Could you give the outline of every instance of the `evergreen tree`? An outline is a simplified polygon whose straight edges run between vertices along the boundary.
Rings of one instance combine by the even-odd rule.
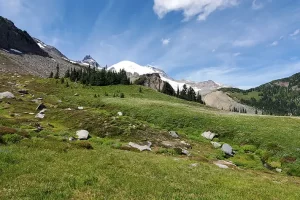
[[[191,87],[189,87],[187,93],[187,100],[192,101],[196,101],[196,94],[193,88]]]
[[[185,99],[187,99],[187,87],[184,83],[183,88],[180,92],[180,98]]]
[[[62,85],[63,84],[64,84],[65,81],[63,77],[60,79]]]
[[[175,94],[175,92],[171,85],[167,82],[164,83],[164,84],[161,92],[168,95],[174,96]]]
[[[49,78],[53,78],[53,74],[54,75],[52,71],[51,72],[49,76]]]
[[[70,69],[68,69],[65,74],[65,78],[70,78]]]
[[[196,101],[202,104],[203,104],[202,98],[199,92],[198,92],[196,97]],[[223,108],[222,107],[222,109],[223,109]]]
[[[56,68],[56,72],[54,77],[55,79],[59,79],[59,65],[57,64]]]

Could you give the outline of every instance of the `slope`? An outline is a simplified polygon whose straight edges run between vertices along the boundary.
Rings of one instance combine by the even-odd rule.
[[[299,101],[300,89],[300,72],[289,77],[273,81],[262,85],[258,87],[247,90],[242,90],[233,88],[221,89],[227,93],[236,100],[242,103],[255,107],[260,110],[262,110],[264,114],[287,115],[293,115],[300,116],[300,105]]]
[[[40,199],[62,199],[103,198],[116,199],[121,198],[142,199],[147,198],[160,199],[165,198],[204,199],[297,199],[299,195],[299,178],[289,177],[284,174],[299,175],[299,149],[300,131],[298,118],[261,116],[250,116],[220,111],[165,95],[144,87],[141,92],[138,85],[124,86],[88,87],[73,83],[57,84],[55,80],[32,77],[20,77],[2,74],[0,78],[0,91],[11,91],[16,95],[16,99],[4,100],[0,103],[0,126],[17,129],[21,134],[24,130],[30,139],[23,139],[18,143],[1,146],[0,157],[1,198],[6,199],[31,198]],[[192,145],[191,156],[178,155],[167,148],[157,147],[151,152],[141,153],[123,150],[124,145],[131,141],[137,142],[150,141],[155,145],[165,140],[171,140],[167,133],[170,129],[177,131],[183,140]],[[208,130],[218,133],[217,141],[231,143],[237,153],[234,157],[226,158],[219,149],[214,149],[208,140],[203,139],[199,134]],[[48,109],[45,119],[37,119],[27,113],[34,112],[37,105],[31,100],[40,96]],[[72,142],[65,138],[75,135],[75,130],[88,129],[93,137],[86,142]],[[219,159],[227,159],[232,161],[239,167],[231,169],[220,169],[211,163]],[[282,168],[283,175],[263,168],[260,159],[263,159],[273,166]],[[23,88],[35,96],[18,94],[18,90]],[[40,132],[35,132],[37,124],[44,129]],[[121,92],[125,94],[125,98],[116,97]],[[79,106],[83,106],[83,110],[75,109]],[[94,150],[88,150],[90,144]],[[123,116],[116,116],[121,111]],[[72,108],[71,112],[65,108]]]

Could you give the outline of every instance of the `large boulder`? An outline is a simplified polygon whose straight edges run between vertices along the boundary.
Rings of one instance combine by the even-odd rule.
[[[150,142],[149,141],[147,145],[141,145],[131,142],[129,142],[129,146],[133,147],[134,148],[139,150],[140,151],[151,151],[151,147],[152,143]]]
[[[224,143],[226,144],[223,144],[221,149],[224,153],[228,155],[233,156],[234,152],[233,153],[233,148],[228,144]]]
[[[206,138],[207,139],[212,140],[216,135],[216,134],[209,131],[202,133],[202,137]]]
[[[77,138],[80,140],[87,140],[89,136],[89,132],[86,130],[80,130],[76,132]]]
[[[15,98],[14,94],[13,94],[10,92],[7,91],[5,92],[0,93],[0,99],[8,98],[7,99]]]

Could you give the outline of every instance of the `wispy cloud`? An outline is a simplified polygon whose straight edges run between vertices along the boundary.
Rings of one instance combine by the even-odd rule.
[[[300,32],[300,29],[295,30],[293,33],[290,34],[291,37],[297,36]]]
[[[242,54],[239,52],[235,53],[234,52],[233,56],[236,57],[240,56]]]
[[[163,45],[165,46],[169,45],[170,41],[170,38],[166,39],[161,39],[162,46]]]
[[[183,11],[185,21],[186,21],[195,16],[198,16],[198,20],[203,21],[213,12],[219,9],[222,9],[235,6],[238,5],[239,0],[185,0],[154,0],[154,6],[153,8],[155,12],[159,17],[159,18],[163,18],[167,13],[174,11]]]
[[[270,46],[276,46],[280,43],[277,41],[275,41],[271,43]]]

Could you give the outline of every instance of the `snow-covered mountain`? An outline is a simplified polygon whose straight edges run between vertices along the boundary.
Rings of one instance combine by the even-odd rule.
[[[118,72],[119,71],[123,69],[128,73],[132,74],[134,76],[156,73],[160,75],[161,80],[167,82],[172,86],[176,92],[178,87],[180,91],[181,90],[182,90],[184,84],[185,84],[189,87],[190,86],[197,92],[204,95],[212,91],[222,87],[223,85],[214,82],[210,80],[209,81],[201,82],[186,81],[184,80],[178,81],[171,78],[162,70],[154,67],[152,66],[142,66],[130,61],[122,61],[116,64],[115,64],[108,68],[108,70],[113,70]]]

